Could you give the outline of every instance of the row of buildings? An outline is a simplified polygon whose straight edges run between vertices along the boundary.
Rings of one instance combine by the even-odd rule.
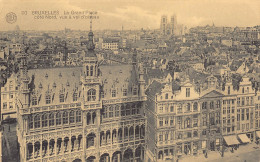
[[[259,106],[260,98],[259,93],[256,93],[248,76],[244,75],[238,89],[233,88],[232,80],[229,78],[223,86],[219,86],[218,78],[212,75],[208,76],[200,87],[193,81],[187,78],[181,82],[176,82],[168,75],[163,82],[153,81],[151,85],[147,88],[147,104],[146,108],[147,126],[147,156],[154,161],[165,161],[180,158],[184,156],[205,153],[212,151],[217,151],[224,152],[228,147],[232,147],[240,144],[249,143],[258,139],[260,134]]]
[[[257,78],[257,73],[248,73],[253,70],[244,63],[231,72],[231,67],[222,69],[216,74],[216,65],[206,67],[203,63],[194,64],[195,73],[182,73],[178,70],[185,72],[184,68],[168,70],[169,60],[163,59],[159,61],[152,60],[152,69],[158,72],[151,76],[148,69],[138,62],[137,51],[133,51],[131,64],[113,64],[113,60],[99,60],[95,49],[94,36],[92,30],[88,35],[87,49],[82,47],[82,51],[79,55],[83,58],[81,66],[53,68],[29,69],[27,53],[20,46],[17,55],[19,59],[19,71],[8,78],[1,90],[1,119],[17,118],[17,132],[21,161],[71,161],[75,162],[84,161],[92,162],[97,161],[109,162],[128,161],[173,161],[190,155],[194,155],[216,151],[222,151],[237,145],[256,141],[260,136],[260,96],[258,90],[258,85],[253,78]],[[101,41],[103,49],[118,48],[118,41],[110,39]],[[186,49],[191,50],[187,46],[179,51],[184,57]],[[149,37],[143,37],[148,43],[154,40]],[[184,63],[192,65],[186,58],[182,57]],[[67,60],[61,51],[59,57]],[[239,73],[241,78],[235,76],[231,73]],[[196,47],[206,49],[205,45]],[[212,75],[206,74],[211,69]],[[198,71],[205,73],[201,76]],[[158,78],[162,72],[163,77]],[[105,62],[112,64],[108,66]],[[191,58],[192,54],[186,57]],[[189,52],[194,55],[194,51]],[[161,64],[159,69],[157,64]],[[62,50],[68,49],[61,47]]]

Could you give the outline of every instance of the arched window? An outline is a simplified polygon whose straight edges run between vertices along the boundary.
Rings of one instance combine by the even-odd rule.
[[[96,90],[94,89],[90,89],[87,93],[87,100],[90,101],[95,101],[96,99]]]
[[[68,114],[65,110],[63,113],[63,124],[68,124]]]
[[[49,126],[54,126],[54,113],[51,113],[49,116]]]
[[[56,115],[56,125],[61,125],[61,113],[59,111]]]
[[[91,66],[90,69],[90,76],[93,76],[93,66]]]
[[[81,122],[81,111],[79,110],[77,111],[76,112],[76,122]]]
[[[34,128],[40,128],[41,125],[40,120],[40,115],[36,115],[34,118]]]
[[[47,114],[43,114],[42,117],[42,127],[47,127],[48,125],[48,115]]]
[[[74,111],[71,111],[69,114],[69,119],[70,123],[74,123],[75,122]]]

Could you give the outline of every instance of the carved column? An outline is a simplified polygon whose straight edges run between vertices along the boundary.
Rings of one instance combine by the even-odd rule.
[[[71,144],[72,140],[71,142],[71,137],[70,135],[67,145],[67,151],[70,152],[71,152],[71,151],[72,145],[71,147],[72,143]]]
[[[33,150],[32,155],[33,160],[35,156],[35,143],[32,143],[32,148]]]
[[[117,155],[118,162],[122,162],[121,161],[120,153],[118,154]]]
[[[43,142],[41,140],[40,143],[40,151],[39,149],[40,153],[40,157],[42,157],[42,146]]]

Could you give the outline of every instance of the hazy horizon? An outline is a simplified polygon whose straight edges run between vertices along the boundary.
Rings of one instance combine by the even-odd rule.
[[[29,30],[52,31],[64,30],[65,27],[74,30],[89,30],[89,20],[36,20],[33,15],[22,15],[21,12],[26,10],[29,14],[33,11],[59,11],[61,15],[65,11],[78,11],[93,10],[98,12],[99,19],[93,21],[93,30],[121,30],[123,25],[124,30],[140,30],[141,28],[146,29],[159,29],[160,25],[160,20],[162,15],[167,15],[169,21],[171,15],[177,15],[177,24],[182,24],[188,27],[202,26],[215,24],[217,26],[236,27],[234,26],[245,27],[260,25],[260,0],[196,0],[196,2],[193,0],[163,0],[159,1],[151,0],[152,1],[144,0],[130,0],[126,1],[118,0],[98,0],[94,1],[86,0],[58,0],[54,2],[39,0],[37,2],[33,0],[0,0],[0,7],[1,5],[0,16],[1,22],[0,31],[4,31],[13,30],[17,24],[21,30]],[[14,12],[17,16],[17,22],[10,24],[6,22],[5,17],[8,12]]]

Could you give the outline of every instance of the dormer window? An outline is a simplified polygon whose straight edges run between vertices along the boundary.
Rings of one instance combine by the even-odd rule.
[[[36,95],[35,97],[34,95],[32,98],[32,104],[33,106],[38,104],[37,99]]]
[[[96,99],[96,90],[94,89],[90,89],[87,93],[87,100],[90,101],[95,101]]]
[[[123,92],[123,96],[127,96],[127,89],[124,89]]]
[[[73,100],[74,102],[77,101],[78,97],[77,93],[75,91],[73,94]]]
[[[63,103],[65,101],[65,97],[64,94],[60,94],[59,97],[61,103]]]
[[[50,104],[51,102],[51,96],[50,95],[46,95],[45,98],[46,104]]]
[[[244,86],[242,89],[242,93],[244,93]]]
[[[116,97],[116,90],[112,90],[112,97]]]

